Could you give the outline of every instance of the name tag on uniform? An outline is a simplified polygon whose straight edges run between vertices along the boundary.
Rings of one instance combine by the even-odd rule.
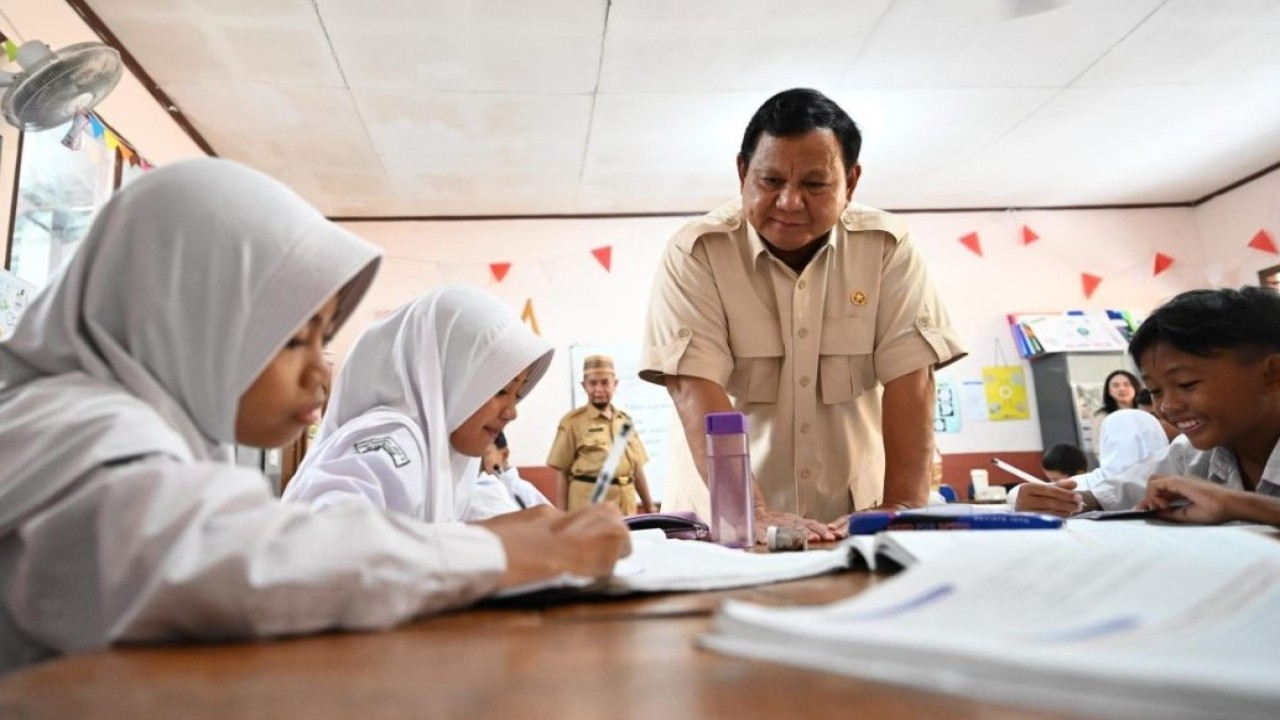
[[[390,436],[365,439],[354,444],[354,449],[361,454],[382,450],[387,452],[392,459],[394,466],[398,468],[410,464],[410,459],[404,451]]]

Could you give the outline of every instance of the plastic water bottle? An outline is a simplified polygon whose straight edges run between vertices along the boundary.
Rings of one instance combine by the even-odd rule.
[[[711,538],[714,542],[731,547],[751,547],[755,544],[750,460],[746,416],[739,412],[707,413],[705,420],[707,443],[706,449],[711,518]]]

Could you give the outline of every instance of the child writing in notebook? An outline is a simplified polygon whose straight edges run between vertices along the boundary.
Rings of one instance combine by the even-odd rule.
[[[549,344],[531,331],[509,307],[481,289],[449,284],[426,293],[365,330],[355,342],[335,382],[332,400],[310,451],[284,492],[284,500],[322,508],[358,499],[432,524],[486,519],[471,503],[483,453],[506,425],[517,417],[516,405],[543,377],[553,352]],[[538,515],[557,512],[548,505],[517,514]]]
[[[629,546],[625,527],[610,509],[507,528],[426,525],[356,504],[324,514],[277,502],[262,474],[226,463],[231,442],[268,448],[288,443],[317,418],[328,376],[322,345],[343,325],[367,289],[379,261],[376,249],[330,222],[298,196],[265,175],[228,161],[201,158],[157,169],[124,188],[102,208],[79,251],[30,306],[11,337],[0,344],[0,580],[0,674],[41,659],[127,641],[273,636],[326,630],[382,628],[428,612],[464,605],[500,588],[570,573],[605,576]]]
[[[1280,294],[1263,288],[1247,287],[1237,290],[1194,290],[1179,295],[1152,313],[1133,336],[1129,350],[1161,415],[1182,432],[1165,451],[1116,475],[1098,480],[1089,491],[1077,492],[1074,480],[1022,488],[1016,509],[1069,515],[1080,509],[1124,509],[1139,505],[1164,509],[1171,519],[1220,521],[1242,513],[1238,507],[1272,507],[1280,495]],[[1217,499],[1238,497],[1238,492],[1263,496],[1248,503],[1221,503],[1220,512],[1170,508],[1171,499],[1181,496],[1206,509]],[[1237,493],[1215,493],[1211,485]],[[1173,475],[1176,479],[1152,480]]]
[[[481,465],[472,497],[471,508],[473,517],[490,517],[529,508],[552,504],[533,484],[521,477],[516,468],[510,464],[510,450],[504,433],[500,432],[481,458]]]

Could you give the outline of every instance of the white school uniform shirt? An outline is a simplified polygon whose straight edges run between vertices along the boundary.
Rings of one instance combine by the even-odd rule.
[[[1130,509],[1145,497],[1147,481],[1154,475],[1183,475],[1203,478],[1229,489],[1244,490],[1243,478],[1240,472],[1238,459],[1233,451],[1225,447],[1218,447],[1207,450],[1197,450],[1184,435],[1178,435],[1165,451],[1112,477],[1105,478],[1095,483],[1091,491],[1103,510]],[[1270,455],[1255,490],[1259,494],[1280,498],[1280,443]]]
[[[1072,477],[1077,483],[1077,491],[1092,490],[1094,486],[1111,477],[1116,477],[1129,468],[1147,459],[1161,454],[1168,448],[1170,443],[1159,421],[1151,414],[1141,410],[1131,409],[1119,409],[1102,418],[1099,451],[1100,466],[1093,471]],[[1007,501],[1009,505],[1014,505],[1022,484],[1011,489]],[[1143,493],[1146,488],[1143,480]]]
[[[481,470],[475,484],[467,514],[467,520],[480,520],[541,505],[551,505],[550,501],[531,483],[522,478],[515,467],[508,467],[496,475]]]
[[[313,445],[283,494],[283,500],[323,508],[345,500],[368,502],[431,523],[465,522],[481,459],[463,455],[452,447],[449,435],[527,367],[531,370],[520,397],[531,391],[545,373],[552,356],[552,347],[528,328],[512,309],[490,294],[470,286],[445,285],[417,298],[366,329],[354,344],[334,384],[333,393]]]
[[[338,628],[381,628],[426,612],[465,604],[495,589],[507,563],[499,538],[480,527],[433,528],[357,505],[322,514],[277,502],[263,475],[220,462],[233,440],[239,398],[287,341],[340,288],[346,287],[334,322],[340,326],[368,288],[379,262],[377,249],[327,220],[296,194],[261,173],[225,160],[197,159],[158,168],[117,193],[97,215],[80,250],[34,300],[12,336],[0,344],[0,459],[0,675],[36,660],[127,641],[270,636]]]

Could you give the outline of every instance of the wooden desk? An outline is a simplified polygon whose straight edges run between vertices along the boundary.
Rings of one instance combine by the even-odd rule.
[[[422,620],[386,633],[328,635],[269,642],[118,649],[61,660],[27,669],[0,682],[0,718],[7,720],[135,720],[140,718],[358,720],[426,718],[595,720],[602,719],[683,720],[687,718],[824,718],[849,716],[876,718],[1057,718],[1061,717],[719,655],[697,648],[694,640],[710,626],[710,613],[726,596],[773,604],[823,603],[851,595],[876,582],[876,576],[855,572],[736,591],[670,595],[557,605],[536,609],[484,608]]]

